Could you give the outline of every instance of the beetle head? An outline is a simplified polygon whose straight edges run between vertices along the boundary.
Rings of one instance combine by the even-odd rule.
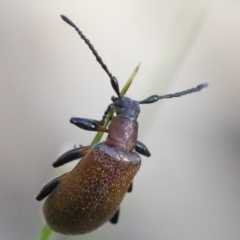
[[[124,117],[129,118],[133,120],[137,120],[138,116],[140,112],[139,102],[138,104],[138,102],[131,99],[127,97],[119,97],[121,98],[112,97],[111,99],[113,102],[114,108],[117,115],[120,115]]]

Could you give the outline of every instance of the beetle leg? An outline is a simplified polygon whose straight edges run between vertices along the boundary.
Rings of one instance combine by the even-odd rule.
[[[90,149],[91,149],[91,145],[83,147],[75,148],[66,152],[57,159],[52,165],[54,167],[58,167],[63,165],[67,163],[80,158],[86,154],[87,154]]]
[[[83,145],[81,144],[76,144],[72,147],[76,149],[77,148],[83,147]]]
[[[142,142],[138,141],[136,142],[135,151],[138,152],[138,153],[143,155],[149,157],[151,156],[151,154],[148,149]]]
[[[62,175],[51,180],[46,184],[44,185],[36,197],[36,200],[40,201],[44,199],[46,197],[56,188],[60,181],[60,177],[61,178],[65,175],[69,173],[66,173]]]
[[[110,111],[112,107],[112,104],[108,105],[108,106],[105,112],[104,113],[104,114],[101,120],[96,122],[100,123],[99,124],[103,126],[105,122],[105,120],[107,116],[107,115]]]
[[[71,117],[70,122],[78,127],[83,129],[86,130],[93,131],[104,132],[108,132],[108,129],[104,128],[99,122],[100,121],[90,119],[80,118],[72,118]]]
[[[130,193],[131,191],[132,193],[133,186],[133,182],[130,183],[132,184],[130,184],[128,190],[126,191]]]
[[[120,212],[120,207],[111,218],[109,221],[111,222],[109,223],[116,224],[117,223],[119,218]]]

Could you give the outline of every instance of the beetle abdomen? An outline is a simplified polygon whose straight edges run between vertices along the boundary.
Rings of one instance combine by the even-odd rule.
[[[89,152],[77,165],[70,173],[62,177],[59,184],[49,196],[46,200],[43,207],[43,211],[47,224],[55,231],[65,234],[81,234],[89,232],[97,228],[110,219],[114,214],[118,208],[127,190],[139,168],[142,161],[136,152],[126,152],[117,150],[113,147],[108,146],[106,143],[101,143],[94,146]]]

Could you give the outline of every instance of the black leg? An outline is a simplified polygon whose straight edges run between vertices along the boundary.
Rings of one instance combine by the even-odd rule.
[[[149,157],[151,156],[151,154],[147,148],[142,142],[138,141],[136,142],[135,151],[138,152],[138,153],[143,155]]]
[[[132,193],[133,187],[133,181],[129,186],[128,190],[126,191],[130,193],[131,191]]]
[[[96,122],[100,123],[99,124],[103,126],[105,122],[105,120],[107,116],[107,115],[111,109],[112,105],[111,103],[110,106],[109,104],[105,112],[104,113],[104,114],[101,120]]]
[[[83,147],[83,145],[81,144],[75,144],[73,147],[74,149]]]
[[[59,183],[60,179],[63,175],[68,174],[66,173],[62,175],[51,180],[46,184],[43,186],[39,193],[36,197],[36,200],[40,201],[44,199],[46,197],[56,188]]]
[[[109,221],[111,222],[109,223],[116,224],[118,221],[120,212],[120,208],[119,208],[112,217]]]
[[[100,121],[90,119],[80,118],[72,118],[71,117],[70,122],[73,124],[82,129],[90,131],[107,132],[108,132],[108,130],[102,126],[99,122]]]
[[[54,167],[58,167],[63,165],[67,163],[80,158],[86,154],[88,153],[88,152],[91,148],[91,146],[87,146],[85,147],[75,148],[71,150],[68,151],[59,157],[52,165]]]

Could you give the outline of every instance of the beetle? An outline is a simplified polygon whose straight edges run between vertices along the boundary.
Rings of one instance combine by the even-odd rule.
[[[142,101],[135,101],[130,98],[121,96],[119,90],[118,81],[109,71],[107,67],[89,40],[83,34],[74,23],[65,16],[61,15],[62,19],[76,30],[79,35],[86,43],[99,63],[108,75],[111,81],[111,84],[117,96],[111,98],[112,102],[105,112],[101,121],[82,118],[71,118],[70,122],[79,127],[86,130],[108,133],[106,141],[90,146],[82,146],[68,151],[61,156],[53,163],[53,167],[59,167],[71,161],[82,158],[75,167],[71,171],[53,179],[44,186],[39,193],[36,198],[39,201],[47,197],[43,207],[43,214],[48,225],[51,229],[59,233],[72,235],[79,234],[84,234],[96,229],[108,221],[114,224],[118,222],[120,206],[126,192],[131,192],[133,179],[140,167],[141,163],[141,159],[138,153],[148,157],[151,155],[146,146],[141,142],[137,140],[138,132],[138,124],[137,119],[140,112],[139,104],[148,104],[153,103],[161,99],[177,97],[199,91],[208,86],[206,83],[201,84],[194,88],[180,92],[161,96],[157,95],[153,95]],[[106,117],[112,106],[115,113],[107,129],[104,125]]]

